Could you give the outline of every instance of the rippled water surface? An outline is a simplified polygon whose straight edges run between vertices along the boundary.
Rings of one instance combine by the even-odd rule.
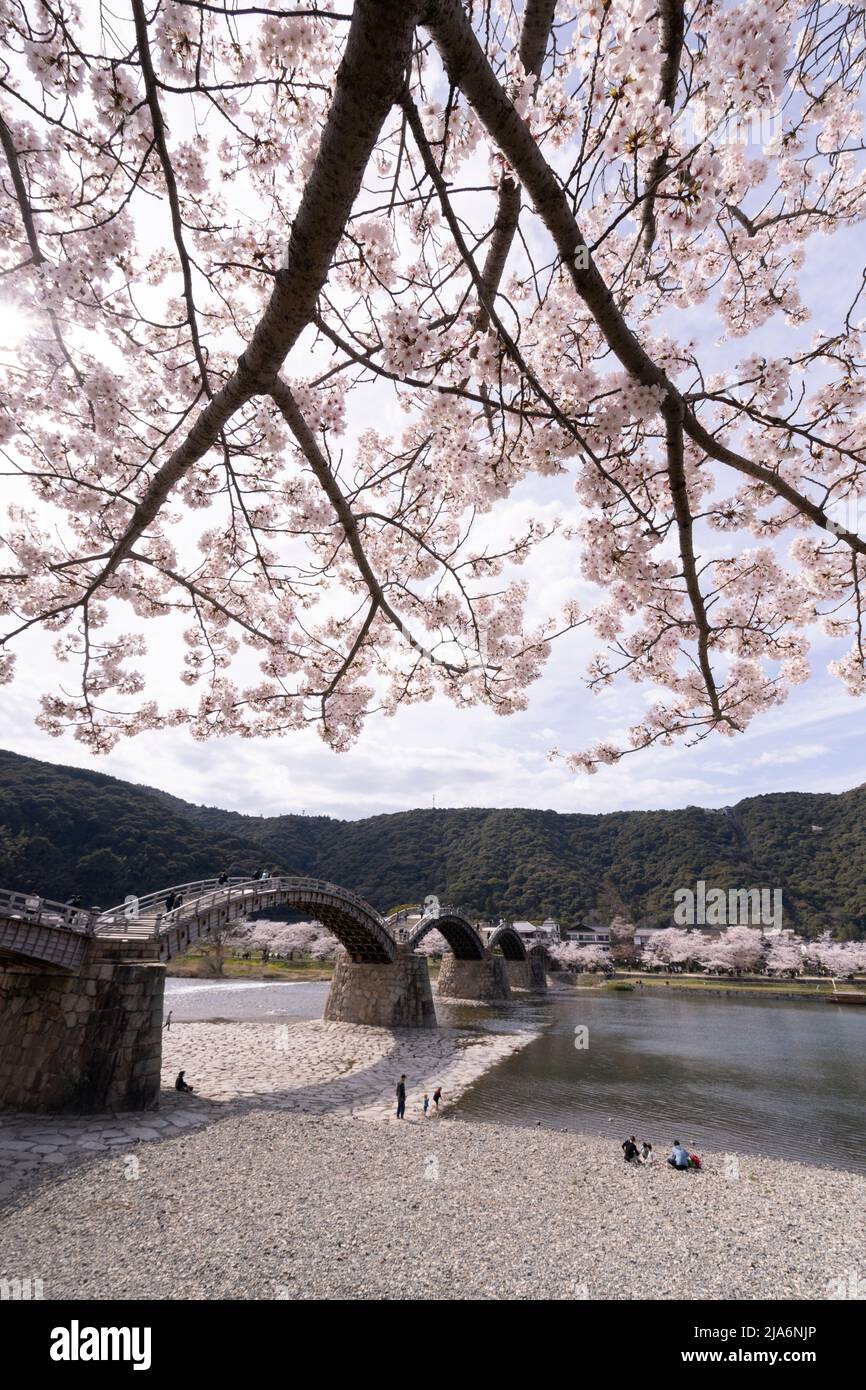
[[[552,996],[543,1007],[547,1026],[534,1042],[484,1076],[462,1099],[459,1112],[466,1118],[532,1124],[625,1137],[631,1133],[665,1148],[676,1137],[692,1147],[790,1158],[866,1172],[866,1008],[789,1001],[761,1002],[736,996],[708,997],[589,993]],[[588,1028],[588,1048],[575,1048],[575,1026]]]
[[[866,1008],[730,997],[562,991],[493,1007],[436,1006],[441,1024],[491,1031],[530,1029],[538,1036],[524,1049],[493,1067],[462,1097],[457,1110],[462,1118],[593,1132],[621,1138],[633,1132],[663,1148],[676,1136],[697,1149],[761,1154],[866,1171]],[[328,983],[214,982],[168,980],[166,1002],[176,1019],[277,1017],[284,1020],[321,1017]],[[588,1048],[575,1048],[575,1027],[588,1028]]]

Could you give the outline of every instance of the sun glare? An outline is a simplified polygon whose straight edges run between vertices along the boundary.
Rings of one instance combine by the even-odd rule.
[[[17,304],[2,300],[0,304],[0,351],[14,350],[20,347],[33,332],[35,326],[33,317],[24,310]]]

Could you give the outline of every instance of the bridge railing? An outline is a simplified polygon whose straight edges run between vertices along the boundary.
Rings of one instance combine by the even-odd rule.
[[[97,911],[75,907],[46,899],[34,893],[22,893],[9,890],[0,890],[0,917],[63,929],[84,935],[93,935],[97,920]]]
[[[402,908],[384,918],[384,924],[391,928],[401,928],[403,924],[411,918],[417,919],[412,928],[413,932],[415,927],[428,920],[428,914],[425,914],[423,904]],[[472,914],[458,904],[451,904],[441,903],[436,913],[436,917],[458,916],[472,923]]]
[[[398,927],[402,923],[412,917],[419,917],[423,916],[423,905],[420,904],[416,906],[410,906],[404,907],[388,915],[383,918],[384,924],[389,927]]]
[[[131,894],[123,903],[99,913],[97,931],[103,926],[107,927],[143,919],[153,919],[166,915],[166,905],[170,897],[181,897],[183,901],[179,906],[186,907],[208,894],[221,893],[245,885],[251,886],[261,880],[240,876],[231,876],[221,884],[218,878],[199,880],[170,886],[152,893],[140,896]]]
[[[411,940],[415,935],[429,924],[448,917],[460,917],[472,926],[472,917],[467,911],[458,905],[448,904],[441,904],[434,916],[421,914],[416,921],[405,925],[397,925],[394,918],[386,919],[385,925],[390,928],[398,941],[403,942]]]
[[[231,878],[222,884],[216,879],[202,880],[180,885],[130,900],[99,915],[96,928],[97,932],[116,930],[129,924],[131,932],[138,925],[137,935],[160,936],[182,922],[217,907],[231,904],[239,895],[243,898],[270,893],[279,894],[291,891],[301,894],[335,895],[341,902],[349,902],[381,924],[381,919],[363,898],[330,882],[307,877],[284,875],[253,879]],[[172,894],[181,896],[181,903],[168,908],[167,903]]]

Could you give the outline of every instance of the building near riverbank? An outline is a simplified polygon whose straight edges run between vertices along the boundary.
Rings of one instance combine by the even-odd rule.
[[[562,938],[559,923],[554,919],[549,917],[540,924],[533,923],[528,921],[514,921],[511,925],[527,946],[536,944],[551,945],[559,944]]]

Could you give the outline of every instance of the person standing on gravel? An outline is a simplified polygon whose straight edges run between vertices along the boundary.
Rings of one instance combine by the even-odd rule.
[[[405,1117],[406,1095],[406,1088],[405,1083],[406,1079],[406,1075],[402,1074],[396,1088],[397,1104],[397,1118],[401,1119]]]
[[[440,1102],[442,1095],[442,1087],[438,1085],[433,1094],[433,1100],[437,1113],[439,1110]]]

